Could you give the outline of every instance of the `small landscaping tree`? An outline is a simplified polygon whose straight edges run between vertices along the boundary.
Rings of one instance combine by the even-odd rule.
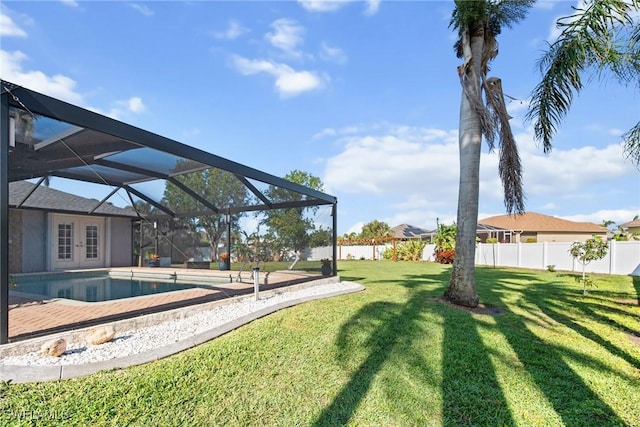
[[[585,270],[586,265],[592,261],[601,259],[605,257],[607,253],[608,246],[607,242],[602,240],[601,236],[594,236],[594,237],[584,242],[574,242],[570,247],[569,252],[573,258],[582,264],[582,273],[583,295],[587,294],[586,285],[587,287],[587,280]]]

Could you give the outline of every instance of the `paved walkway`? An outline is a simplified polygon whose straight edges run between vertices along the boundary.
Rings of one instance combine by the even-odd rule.
[[[114,271],[132,271],[137,274],[152,273],[163,273],[170,274],[177,271],[179,275],[187,277],[191,275],[225,278],[233,277],[234,283],[217,283],[209,288],[198,288],[99,302],[84,302],[62,299],[36,300],[10,296],[9,317],[9,338],[10,342],[80,327],[84,327],[130,317],[228,298],[254,292],[254,285],[250,278],[250,273],[244,273],[242,282],[235,282],[237,273],[233,271],[201,270],[192,270],[169,268],[130,268],[110,269]],[[260,290],[267,290],[303,282],[319,277],[302,272],[274,272],[267,275],[260,272]],[[269,283],[265,285],[265,277]]]

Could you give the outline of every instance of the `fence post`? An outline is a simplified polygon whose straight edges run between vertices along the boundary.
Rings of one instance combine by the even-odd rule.
[[[612,274],[615,269],[614,267],[615,265],[616,247],[617,241],[613,239],[610,242],[610,249],[608,254],[609,256],[609,274]]]

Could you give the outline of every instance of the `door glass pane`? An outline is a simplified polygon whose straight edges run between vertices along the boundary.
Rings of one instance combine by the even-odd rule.
[[[72,249],[73,243],[73,223],[58,223],[58,244],[57,242],[58,249],[57,254],[58,260],[72,260],[73,253]]]
[[[99,254],[98,251],[98,225],[94,224],[90,224],[85,226],[85,255],[86,259],[97,259]]]

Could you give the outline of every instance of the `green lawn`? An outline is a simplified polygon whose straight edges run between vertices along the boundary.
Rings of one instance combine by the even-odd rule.
[[[592,276],[597,286],[584,297],[574,275],[560,272],[481,268],[476,271],[481,302],[501,309],[501,315],[472,314],[437,302],[446,287],[449,267],[436,264],[381,261],[353,261],[339,263],[342,279],[360,282],[368,288],[363,292],[300,305],[265,317],[211,342],[175,356],[146,365],[55,383],[0,386],[0,425],[141,425],[168,426],[253,425],[462,426],[467,425],[640,426],[640,280],[624,276]]]

